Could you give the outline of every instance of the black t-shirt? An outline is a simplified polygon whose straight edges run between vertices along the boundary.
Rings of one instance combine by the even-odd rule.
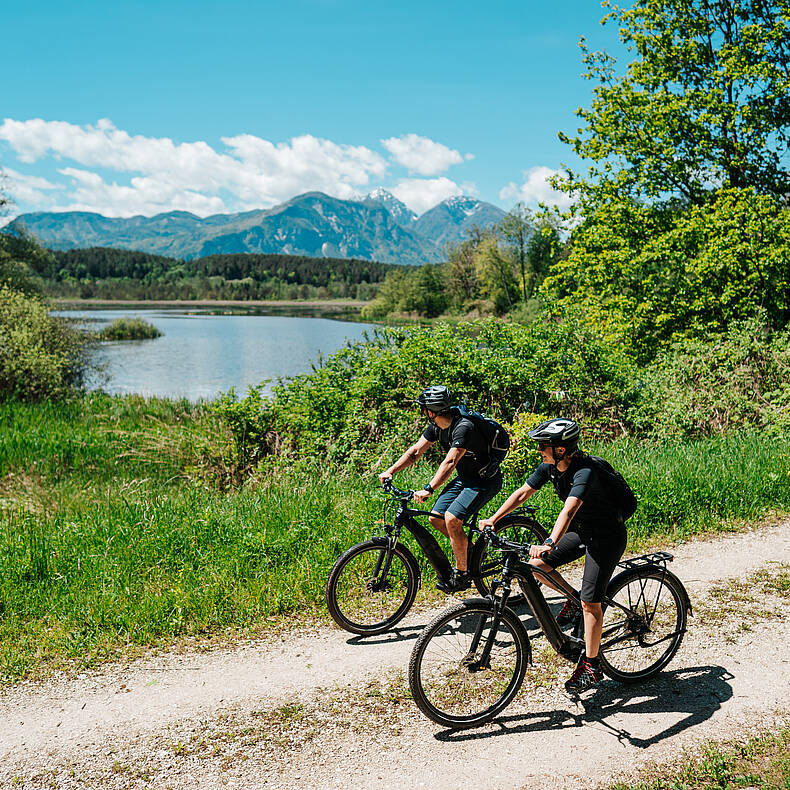
[[[454,422],[446,429],[440,429],[435,423],[429,423],[422,435],[429,442],[439,442],[446,452],[455,446],[467,450],[458,463],[457,468],[458,475],[463,478],[481,479],[478,473],[488,462],[488,444],[485,438],[470,418],[461,417],[455,408],[450,409]]]
[[[582,503],[572,522],[571,527],[595,527],[606,526],[610,528],[618,522],[619,518],[616,508],[604,488],[597,470],[587,456],[582,456],[573,459],[568,469],[560,473],[554,464],[541,463],[528,479],[526,484],[535,489],[539,489],[551,479],[557,496],[564,502],[571,496],[581,499]]]

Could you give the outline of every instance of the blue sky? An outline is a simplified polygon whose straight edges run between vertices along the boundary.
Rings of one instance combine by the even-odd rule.
[[[202,215],[267,207],[314,188],[346,199],[383,185],[420,213],[453,194],[472,194],[508,209],[520,198],[529,204],[552,197],[544,178],[563,163],[577,164],[556,133],[576,129],[575,108],[589,105],[592,85],[583,79],[578,37],[584,35],[592,47],[620,54],[614,25],[602,27],[599,0],[563,0],[559,2],[400,2],[392,5],[348,0],[291,0],[287,2],[99,2],[38,2],[4,7],[4,76],[0,93],[0,166],[5,172],[4,190],[15,200],[13,214],[37,210],[90,210],[118,217],[181,209]]]

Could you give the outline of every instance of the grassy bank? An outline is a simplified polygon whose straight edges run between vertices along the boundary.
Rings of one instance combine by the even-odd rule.
[[[755,737],[743,743],[730,742],[721,744],[711,744],[703,748],[700,755],[691,759],[684,759],[682,766],[661,767],[646,771],[647,776],[638,782],[609,785],[605,790],[734,790],[738,788],[750,788],[764,790],[786,790],[790,785],[790,727],[786,726],[775,732]]]
[[[323,615],[322,590],[330,566],[342,550],[368,534],[382,510],[373,472],[366,478],[327,469],[323,459],[304,459],[295,466],[279,468],[244,489],[220,493],[215,481],[228,478],[233,461],[222,424],[206,405],[94,395],[61,404],[0,404],[0,614],[0,672],[6,681],[39,674],[48,666],[84,665],[129,646],[165,643],[180,636],[252,628],[287,613]],[[630,524],[633,549],[652,541],[680,538],[763,518],[768,511],[790,511],[790,440],[768,443],[752,437],[735,437],[649,447],[625,442],[595,449],[621,468],[640,496],[640,509]],[[537,499],[542,520],[550,521],[558,508],[551,493],[543,491]],[[398,479],[412,486],[425,481],[424,467]]]

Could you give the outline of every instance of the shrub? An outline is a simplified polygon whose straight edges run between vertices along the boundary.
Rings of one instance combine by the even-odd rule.
[[[153,339],[161,336],[162,332],[156,327],[150,323],[142,319],[125,317],[116,319],[101,331],[97,333],[98,339],[107,341],[130,340]]]
[[[64,321],[50,316],[47,306],[36,298],[0,285],[0,398],[14,397],[23,400],[38,400],[66,395],[73,387],[82,383],[87,363],[87,339],[84,334],[72,328]]]
[[[630,412],[630,420],[637,432],[658,438],[674,437],[695,438],[720,435],[746,428],[778,431],[790,429],[790,330],[772,333],[759,317],[732,325],[730,330],[706,341],[686,340],[662,352],[643,374],[643,389],[639,402]]]
[[[278,447],[293,456],[305,456],[368,467],[401,451],[405,441],[413,441],[422,423],[412,401],[422,387],[443,382],[458,396],[465,396],[471,406],[507,423],[519,409],[541,414],[558,414],[583,420],[588,436],[620,434],[619,416],[630,398],[632,376],[618,350],[601,343],[594,334],[570,323],[535,323],[527,326],[486,319],[454,326],[442,323],[410,329],[384,329],[339,351],[313,372],[277,383],[270,399],[260,399],[260,393],[249,395],[238,407],[226,402],[221,408],[242,427],[236,431],[238,452],[251,460]]]

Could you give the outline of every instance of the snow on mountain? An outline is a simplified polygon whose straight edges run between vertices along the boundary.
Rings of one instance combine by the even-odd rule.
[[[384,207],[400,225],[407,227],[412,226],[417,219],[416,213],[411,210],[401,201],[391,193],[379,186],[365,197],[363,202],[375,203]]]

